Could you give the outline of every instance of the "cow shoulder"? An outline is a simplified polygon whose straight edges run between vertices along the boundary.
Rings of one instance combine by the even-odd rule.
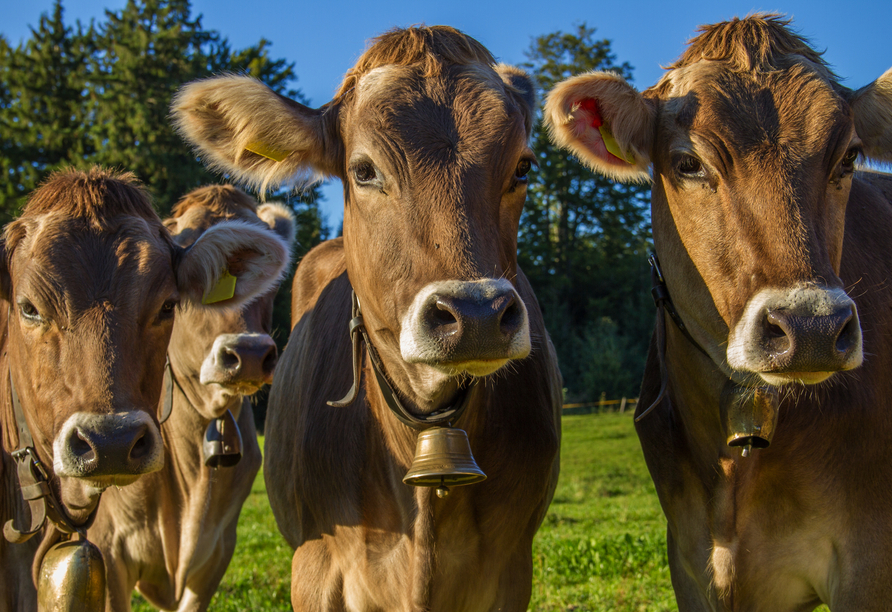
[[[346,271],[346,262],[343,245],[343,238],[339,237],[320,244],[313,248],[301,261],[295,274],[292,286],[292,329],[306,311],[314,306],[324,288]]]

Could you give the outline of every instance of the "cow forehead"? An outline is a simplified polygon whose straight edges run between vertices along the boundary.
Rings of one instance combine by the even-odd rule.
[[[399,143],[403,153],[409,154],[447,147],[466,149],[466,153],[493,145],[497,146],[506,143],[508,134],[525,138],[522,117],[505,92],[504,83],[491,67],[479,65],[445,67],[440,75],[424,76],[418,66],[387,66],[373,69],[359,80],[346,128],[352,137],[377,136]]]
[[[166,297],[176,291],[170,243],[163,238],[164,230],[160,223],[150,223],[145,219],[126,215],[108,221],[102,229],[94,227],[86,220],[55,213],[23,220],[26,225],[25,236],[16,246],[12,256],[11,274],[14,286],[25,291],[39,291],[51,302],[60,303],[60,296],[50,299],[50,293],[64,294],[66,308],[89,308],[98,300],[133,302],[134,306],[142,304],[147,293],[164,292]]]
[[[690,131],[719,138],[730,151],[741,150],[759,153],[761,147],[808,150],[822,148],[852,121],[847,103],[823,74],[806,59],[781,70],[748,72],[731,70],[723,62],[703,61],[670,71],[655,89],[662,102],[664,116],[660,127],[674,131],[678,137]]]

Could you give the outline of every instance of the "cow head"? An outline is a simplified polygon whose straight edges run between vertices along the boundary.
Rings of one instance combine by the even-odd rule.
[[[551,92],[544,112],[554,140],[571,151],[594,170],[622,181],[647,180],[651,166],[654,240],[675,305],[697,339],[729,376],[744,378],[756,375],[770,384],[818,383],[838,371],[856,368],[862,361],[861,333],[856,308],[839,277],[846,207],[857,160],[864,155],[887,161],[892,158],[892,71],[857,93],[841,87],[818,55],[777,16],[760,15],[702,28],[702,32],[658,84],[641,94],[615,74],[594,72],[567,79]]]
[[[389,377],[403,395],[421,414],[442,407],[456,394],[461,377],[486,376],[531,351],[526,308],[515,287],[517,230],[533,155],[527,144],[533,117],[533,84],[522,71],[498,64],[478,42],[448,27],[396,30],[379,37],[348,74],[335,99],[317,111],[277,95],[256,80],[230,76],[193,83],[183,88],[173,103],[173,112],[178,129],[211,165],[261,186],[322,175],[338,176],[344,183],[345,203],[343,232],[348,274],[360,303],[366,326]]]
[[[256,225],[235,221],[215,225],[185,250],[175,244],[153,210],[148,197],[130,174],[115,175],[95,168],[87,173],[71,171],[58,173],[33,194],[22,216],[6,227],[0,260],[0,296],[7,302],[8,320],[5,332],[10,376],[21,401],[37,452],[46,466],[52,466],[51,484],[73,523],[81,524],[95,508],[101,491],[112,485],[125,485],[162,466],[163,456],[156,411],[161,390],[165,356],[178,304],[200,304],[203,296],[215,287],[225,270],[237,278],[231,297],[201,308],[234,309],[274,285],[288,256],[281,240]]]
[[[271,383],[277,359],[277,347],[271,336],[273,305],[277,284],[268,291],[248,304],[235,309],[213,310],[186,303],[181,305],[177,313],[168,353],[178,383],[202,417],[209,420],[220,417],[229,409],[237,418],[242,396],[253,394],[265,384]],[[209,186],[191,192],[174,207],[173,216],[164,222],[177,245],[186,250],[210,228],[224,221],[238,221],[273,230],[282,240],[284,253],[288,253],[295,234],[295,221],[292,213],[279,204],[265,204],[259,207],[251,197],[232,186]]]

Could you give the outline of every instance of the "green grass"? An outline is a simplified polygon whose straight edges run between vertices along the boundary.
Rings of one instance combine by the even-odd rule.
[[[631,415],[608,413],[597,415],[564,416],[563,423],[561,478],[552,504],[534,543],[534,584],[530,609],[536,611],[655,611],[676,610],[665,555],[665,522],[635,434]]]
[[[530,610],[537,612],[575,611],[621,612],[659,612],[676,610],[665,552],[665,522],[643,459],[630,414],[609,414],[564,416],[560,482],[548,514],[534,542],[534,580]],[[262,474],[257,479],[241,514],[235,556],[210,606],[211,612],[290,611],[290,571],[291,551],[278,532],[267,501]],[[134,610],[140,612],[152,610],[140,596],[133,595]]]

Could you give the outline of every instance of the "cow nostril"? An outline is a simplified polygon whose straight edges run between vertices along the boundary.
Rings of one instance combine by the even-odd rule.
[[[523,316],[522,311],[516,301],[514,301],[504,310],[503,315],[500,321],[500,329],[503,334],[509,335],[515,333],[522,323],[523,321]]]
[[[230,349],[224,349],[219,356],[219,365],[226,370],[237,370],[240,365],[240,359],[237,353]]]
[[[427,313],[427,322],[431,331],[441,338],[454,335],[460,331],[461,325],[452,307],[448,304],[439,300],[436,303],[432,304]]]
[[[130,460],[140,460],[148,456],[151,450],[151,445],[146,434],[144,432],[135,442],[131,448],[130,453]]]
[[[772,323],[768,323],[766,327],[766,336],[770,339],[785,338],[786,334],[782,328],[778,325]]]
[[[273,372],[277,363],[277,350],[274,345],[267,353],[264,358],[262,364],[262,368],[264,373],[268,375]]]
[[[778,356],[787,352],[792,346],[792,340],[788,331],[788,324],[783,313],[778,311],[770,311],[765,318],[765,324],[763,337],[766,346],[770,352]]]
[[[69,447],[73,456],[85,463],[94,460],[96,455],[93,446],[83,437],[79,431],[75,430],[69,441]]]
[[[432,318],[437,325],[450,325],[457,322],[457,320],[453,313],[443,305],[438,303],[432,313]]]
[[[855,338],[859,329],[859,324],[854,317],[850,317],[838,335],[836,341],[836,349],[840,354],[845,354],[851,351],[856,342]]]

